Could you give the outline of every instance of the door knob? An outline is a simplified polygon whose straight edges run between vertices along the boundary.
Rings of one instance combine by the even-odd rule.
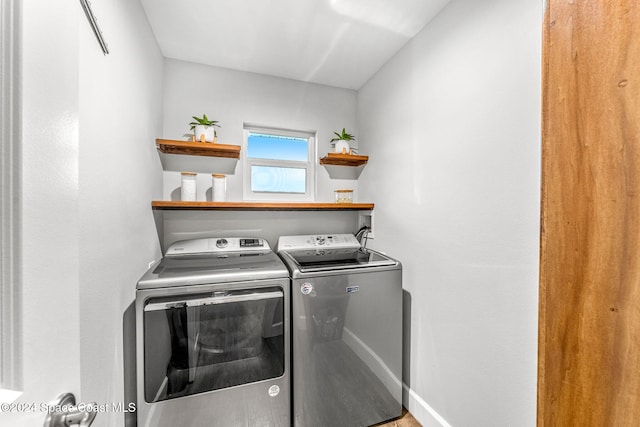
[[[90,410],[83,411],[79,410],[76,404],[75,396],[71,393],[66,393],[59,396],[57,400],[50,406],[51,410],[49,411],[44,423],[44,427],[65,427],[74,426],[87,427],[91,425],[98,413]],[[94,405],[87,405],[90,407],[96,407],[95,403]]]

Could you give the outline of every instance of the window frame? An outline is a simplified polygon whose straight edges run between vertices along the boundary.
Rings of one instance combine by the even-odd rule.
[[[316,147],[316,131],[305,131],[250,125],[245,124],[243,131],[243,200],[248,201],[305,202],[311,202],[315,201],[316,195],[316,173],[315,169]],[[308,148],[307,153],[307,161],[278,160],[259,158],[250,158],[248,155],[248,139],[250,133],[256,133],[268,135],[300,138],[307,139]],[[306,169],[305,189],[305,193],[265,192],[257,192],[252,190],[251,185],[251,174],[252,166],[258,166],[292,168]]]

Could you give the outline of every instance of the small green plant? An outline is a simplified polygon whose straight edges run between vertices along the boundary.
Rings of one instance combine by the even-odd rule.
[[[217,121],[213,120],[209,120],[206,115],[207,114],[203,114],[202,118],[200,118],[196,116],[191,117],[195,120],[192,122],[188,124],[192,127],[190,127],[190,130],[195,130],[195,127],[199,125],[206,126],[211,126],[220,127],[220,126]]]
[[[331,139],[330,143],[336,143],[334,142],[342,140],[346,141],[350,141],[355,140],[355,136],[346,132],[345,128],[343,128],[341,133],[335,132],[333,133],[337,136],[335,138]]]

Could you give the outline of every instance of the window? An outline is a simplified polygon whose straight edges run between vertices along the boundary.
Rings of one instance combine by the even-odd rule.
[[[244,181],[243,195],[245,200],[300,201],[313,201],[315,197],[315,171],[314,167],[315,149],[315,137],[314,133],[287,130],[251,127],[245,126],[244,133]]]

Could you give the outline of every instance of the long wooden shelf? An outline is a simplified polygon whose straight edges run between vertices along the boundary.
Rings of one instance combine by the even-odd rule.
[[[232,210],[275,211],[330,211],[373,210],[375,204],[371,203],[280,203],[270,202],[266,203],[262,202],[207,202],[197,201],[193,202],[175,201],[152,201],[152,208],[156,210]]]
[[[335,153],[327,153],[326,157],[321,158],[319,162],[322,165],[350,166],[355,167],[365,165],[368,161],[368,156],[362,155],[358,155]]]
[[[232,145],[185,141],[161,139],[156,139],[156,145],[159,151],[166,154],[176,154],[197,156],[218,157],[239,159],[241,147],[236,145]]]

